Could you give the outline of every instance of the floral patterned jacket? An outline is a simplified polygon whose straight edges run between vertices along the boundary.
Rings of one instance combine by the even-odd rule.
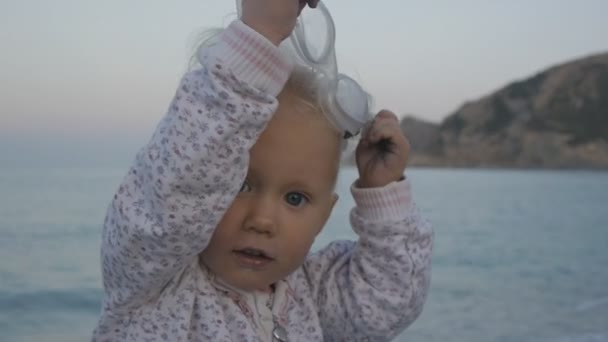
[[[392,339],[416,319],[421,312],[429,289],[433,233],[429,224],[422,219],[411,199],[409,180],[396,182],[379,189],[363,189],[351,188],[356,204],[350,215],[351,225],[359,237],[358,241],[338,241],[309,256],[301,267],[275,286],[275,294],[243,293],[225,286],[199,265],[198,256],[206,247],[216,226],[238,192],[248,169],[248,152],[277,108],[277,97],[291,72],[290,61],[275,46],[240,21],[235,21],[221,34],[219,40],[199,55],[202,68],[185,75],[166,114],[148,144],[140,151],[109,205],[102,234],[101,258],[105,295],[99,323],[93,334],[93,341],[272,341],[271,327],[276,324],[284,328],[289,341],[386,341]]]

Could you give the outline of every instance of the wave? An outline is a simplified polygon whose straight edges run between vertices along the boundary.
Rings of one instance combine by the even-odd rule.
[[[554,339],[549,342],[608,342],[608,332],[603,333],[590,333],[573,336],[562,337]]]
[[[32,292],[16,293],[0,292],[0,312],[23,311],[39,311],[55,312],[60,311],[99,312],[101,307],[102,289],[63,289],[61,290],[44,290]]]
[[[0,238],[5,241],[20,239],[25,239],[28,241],[32,241],[50,239],[81,238],[97,238],[101,237],[102,225],[77,225],[62,223],[64,224],[50,224],[47,222],[38,224],[25,223],[0,224]]]
[[[591,310],[604,305],[608,305],[608,297],[601,297],[603,298],[599,298],[592,300],[586,301],[579,304],[575,309],[578,312],[582,312]]]

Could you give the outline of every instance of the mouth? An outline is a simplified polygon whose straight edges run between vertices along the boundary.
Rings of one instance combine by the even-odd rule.
[[[247,267],[258,268],[265,266],[271,262],[276,260],[263,250],[249,247],[245,248],[231,251],[237,256],[237,258],[241,264]]]

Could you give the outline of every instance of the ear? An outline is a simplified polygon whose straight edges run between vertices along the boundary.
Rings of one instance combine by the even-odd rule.
[[[336,193],[334,193],[332,197],[333,197],[332,201],[332,205],[330,210],[330,214],[332,210],[333,211],[334,208],[336,203],[339,199],[339,195]]]
[[[339,198],[339,196],[337,193],[333,193],[331,198],[330,201],[331,201],[329,205],[327,214],[326,215],[326,222],[329,217],[330,217],[332,212],[335,207],[335,205],[337,202]]]
[[[332,212],[335,207],[335,205],[339,198],[339,194],[334,193],[333,195],[332,193],[332,198],[329,200],[331,201],[328,206],[327,210],[323,219],[323,224],[319,227],[317,233],[316,231],[316,235],[317,235],[322,231],[326,224]]]

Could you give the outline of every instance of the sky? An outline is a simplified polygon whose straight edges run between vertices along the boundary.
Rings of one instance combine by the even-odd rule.
[[[179,1],[141,0],[0,0],[0,165],[41,160],[62,164],[75,158],[101,162],[130,157],[146,140],[165,111],[175,91],[178,80],[185,71],[198,34],[208,28],[226,26],[235,16],[235,3],[229,0],[183,0]],[[602,0],[494,0],[437,0],[433,1],[379,0],[370,2],[346,0],[324,0],[335,20],[337,31],[337,53],[340,70],[354,77],[374,96],[376,109],[388,108],[400,115],[410,114],[438,123],[466,101],[477,99],[514,81],[524,79],[551,66],[595,53],[608,51],[608,1]]]

